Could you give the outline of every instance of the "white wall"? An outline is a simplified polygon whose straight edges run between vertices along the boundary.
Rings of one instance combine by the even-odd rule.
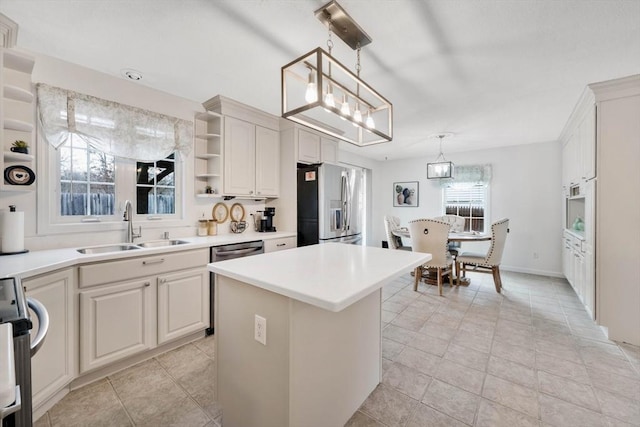
[[[490,187],[490,223],[505,217],[510,218],[510,229],[502,262],[502,269],[561,277],[562,196],[561,187],[561,148],[558,142],[522,145],[447,155],[447,159],[453,161],[455,165],[492,164],[493,176]],[[384,162],[374,171],[373,234],[374,245],[379,246],[382,240],[386,240],[383,221],[384,215],[394,215],[399,217],[404,226],[412,219],[442,215],[442,194],[438,180],[426,180],[426,163],[434,159],[420,158]],[[419,181],[419,207],[393,207],[392,190],[393,182]],[[468,250],[483,250],[486,245],[477,243],[464,246]]]

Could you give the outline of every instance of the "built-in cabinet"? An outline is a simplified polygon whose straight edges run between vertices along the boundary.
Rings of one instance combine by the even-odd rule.
[[[195,152],[194,156],[195,160],[195,175],[196,181],[195,192],[198,197],[219,197],[222,190],[222,181],[223,131],[224,127],[223,122],[223,117],[219,114],[212,112],[206,112],[197,114],[194,121],[195,129],[195,143],[194,148]]]
[[[284,250],[294,248],[297,246],[297,237],[290,237],[275,239],[269,239],[264,241],[264,252],[266,253]]]
[[[280,193],[280,145],[279,122],[278,118],[253,108],[221,96],[217,96],[203,103],[206,110],[217,113],[223,117],[222,156],[222,186],[221,195],[227,197],[240,197],[261,199],[278,197]]]
[[[640,74],[630,77],[589,85],[595,96],[597,112],[597,173],[595,207],[595,248],[596,314],[598,323],[607,328],[610,339],[640,346],[640,284],[637,267],[640,256],[640,241],[637,230],[640,219],[640,198],[637,193],[640,180],[640,168],[637,163],[640,157]]]
[[[47,309],[49,316],[49,330],[41,348],[31,360],[32,366],[32,385],[33,407],[35,409],[47,404],[48,399],[61,390],[73,380],[77,373],[76,364],[77,356],[77,321],[76,317],[77,309],[74,297],[75,275],[75,269],[70,268],[22,280],[27,295],[41,302]],[[37,318],[32,312],[33,331],[39,329]]]
[[[149,256],[79,266],[80,358],[79,373],[84,373],[147,350],[189,333],[204,329],[208,326],[209,276],[206,268],[209,258],[207,249],[195,250]]]
[[[224,148],[225,152],[224,163],[224,194],[240,196],[275,197],[279,196],[279,133],[274,130],[255,125],[251,123],[228,116],[225,121],[225,129]]]
[[[15,180],[9,181],[5,178],[0,180],[0,191],[26,191],[35,190],[35,183],[29,177],[28,169],[35,173],[35,164],[34,160],[35,146],[34,134],[35,100],[32,87],[31,75],[34,64],[34,58],[12,49],[0,48],[0,86],[2,90],[2,107],[0,117],[0,136],[2,151],[0,158],[0,172],[11,166],[16,166]],[[29,147],[29,153],[11,152],[11,146],[16,141],[25,141]]]
[[[205,268],[196,268],[175,273],[158,276],[157,281],[158,289],[157,293],[158,315],[158,344],[162,344],[180,337],[192,332],[196,332],[208,327],[209,302],[209,271]]]
[[[156,288],[152,286],[153,278],[148,277],[134,280],[121,282],[79,292],[80,302],[80,372],[83,373],[126,357],[152,348],[155,342],[154,337],[154,318],[155,310],[152,309]]]
[[[308,164],[323,163],[336,163],[338,159],[338,143],[335,139],[328,138],[316,132],[301,127],[297,127],[294,132],[296,140],[297,162]]]
[[[636,196],[640,173],[637,163],[640,156],[640,75],[589,85],[574,110],[561,136],[563,147],[563,182],[564,202],[563,271],[587,309],[606,330],[610,339],[640,345],[640,285],[637,279],[637,263],[640,258],[640,241],[633,232],[640,221],[640,199]],[[583,216],[583,230],[571,230],[576,216]]]

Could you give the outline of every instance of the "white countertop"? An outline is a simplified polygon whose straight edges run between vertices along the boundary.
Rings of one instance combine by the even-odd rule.
[[[227,234],[203,237],[175,237],[175,239],[187,241],[189,243],[180,245],[151,248],[147,248],[116,252],[96,254],[82,254],[77,251],[78,248],[95,246],[97,245],[87,245],[68,248],[34,251],[23,254],[8,255],[0,256],[0,277],[7,277],[18,276],[23,278],[45,273],[58,269],[86,263],[105,261],[179,251],[259,240],[265,240],[289,237],[294,237],[298,234],[294,232],[272,232],[266,233],[247,232],[238,234]],[[112,242],[104,242],[108,244]]]
[[[340,311],[379,288],[390,280],[431,260],[431,254],[336,243],[328,243],[297,248],[249,257],[235,259],[209,264],[209,270],[217,273],[293,299],[335,312]]]

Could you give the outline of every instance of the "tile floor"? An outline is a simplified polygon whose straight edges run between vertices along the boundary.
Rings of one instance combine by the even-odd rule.
[[[562,279],[503,272],[503,295],[496,293],[490,275],[470,274],[472,281],[468,287],[444,287],[444,297],[438,297],[436,287],[421,284],[417,293],[412,290],[413,278],[407,275],[388,284],[383,291],[383,380],[348,423],[348,427],[415,426],[640,426],[640,348],[608,341],[587,314],[568,283]],[[35,426],[119,426],[142,425],[219,426],[221,412],[213,397],[213,338],[204,338],[72,392],[40,419]]]
[[[219,427],[221,411],[215,400],[214,387],[214,337],[207,337],[160,355],[71,392],[34,423],[34,427],[109,426],[144,426]]]

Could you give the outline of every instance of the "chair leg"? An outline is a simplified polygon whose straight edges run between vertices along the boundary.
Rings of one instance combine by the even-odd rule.
[[[418,285],[419,282],[422,275],[422,268],[423,267],[419,266],[415,268],[414,273],[414,291],[417,291]]]
[[[501,288],[502,288],[500,275],[499,268],[498,266],[493,266],[492,269],[493,276],[495,288],[496,288],[496,292],[501,293]]]
[[[442,270],[443,269],[439,268],[437,270],[437,283],[438,287],[439,295],[442,296]]]
[[[459,287],[460,284],[460,262],[459,264],[456,260],[455,264],[456,282]]]
[[[449,281],[450,287],[452,287],[454,286],[453,281],[453,277],[452,279],[453,273],[453,266],[451,266],[451,268],[449,270]]]

